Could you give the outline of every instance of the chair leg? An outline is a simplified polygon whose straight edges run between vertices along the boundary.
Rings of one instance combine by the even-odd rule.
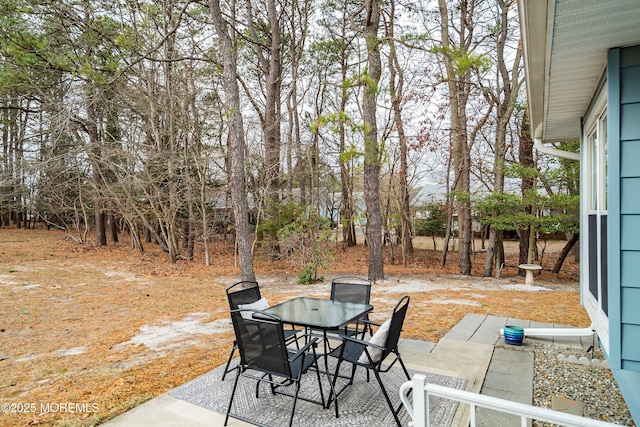
[[[272,395],[274,395],[276,394],[275,389],[276,391],[276,387],[273,382],[273,378],[271,374],[268,375],[268,376],[272,393]]]
[[[299,350],[300,348],[299,341],[298,343],[297,331],[296,334],[292,337],[294,337],[295,345],[296,345],[296,349]],[[295,328],[293,327],[291,328],[295,330]]]
[[[410,376],[407,369],[404,364],[399,353],[397,353],[397,357],[403,370],[407,380],[411,380]]]
[[[352,370],[349,385],[353,385],[353,383],[357,367],[357,366],[354,362],[352,365]]]
[[[334,404],[335,410],[335,414],[336,418],[339,418],[338,400],[336,393],[336,383],[339,373],[340,366],[343,359],[338,359],[338,361],[334,375],[333,381],[330,384],[330,394],[327,401],[327,410],[330,406],[332,398],[335,398]]]
[[[350,381],[350,385],[352,385],[354,379],[357,366],[356,364],[353,364],[352,373]],[[365,368],[366,372],[366,380],[368,384],[370,382],[370,378],[369,369],[367,368]]]
[[[229,366],[233,358],[236,348],[236,342],[234,341],[231,352],[230,354],[223,373],[221,380],[224,381],[227,373],[229,372]]]
[[[325,404],[324,398],[324,394],[323,392],[321,379],[320,374],[319,367],[317,363],[317,357],[314,362],[318,383],[319,388],[322,402],[323,404],[323,409],[324,407],[324,402]]]
[[[300,387],[300,376],[298,376],[297,380],[294,382],[296,382],[296,386],[295,391],[293,403],[290,417],[289,426],[290,427],[292,426],[293,418],[294,417],[297,400]]]
[[[375,375],[386,401],[398,426],[398,427],[402,427],[402,425],[400,421],[397,413],[392,403],[384,386],[380,377],[380,375],[377,369],[373,369]]]
[[[232,403],[235,395],[235,393],[240,375],[240,367],[236,367],[236,376],[229,403],[225,419],[224,426],[227,426],[230,413],[232,407]]]

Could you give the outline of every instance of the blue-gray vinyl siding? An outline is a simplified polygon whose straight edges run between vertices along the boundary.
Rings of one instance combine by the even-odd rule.
[[[619,310],[620,326],[610,325],[614,331],[616,348],[611,348],[611,357],[620,358],[619,366],[616,360],[612,360],[614,367],[636,369],[640,363],[640,279],[640,264],[633,262],[640,259],[640,159],[638,155],[640,151],[640,45],[624,49],[614,49],[609,56],[613,59],[609,69],[609,112],[610,128],[619,126],[619,131],[612,129],[614,137],[618,133],[619,138],[609,140],[610,154],[609,160],[610,184],[611,193],[619,197],[611,197],[610,213],[619,212],[619,224],[614,219],[614,215],[610,215],[612,232],[621,235],[611,243],[619,242],[619,246],[610,248],[609,257],[615,256],[619,259],[620,270],[612,272],[609,282],[619,289],[620,296],[616,303],[617,307],[609,307],[615,311]],[[619,110],[619,119],[610,114]]]
[[[608,91],[608,239],[609,270],[608,274],[609,294],[609,359],[612,370],[628,406],[636,420],[640,419],[640,46],[612,50],[609,53],[607,73]]]

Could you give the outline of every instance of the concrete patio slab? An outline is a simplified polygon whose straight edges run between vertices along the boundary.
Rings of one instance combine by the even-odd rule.
[[[158,426],[167,427],[201,427],[222,426],[224,423],[225,415],[214,412],[173,397],[165,394],[150,400],[104,424],[113,427],[133,427],[131,426],[144,427]],[[230,418],[228,425],[230,427],[252,426],[253,425],[236,419]]]

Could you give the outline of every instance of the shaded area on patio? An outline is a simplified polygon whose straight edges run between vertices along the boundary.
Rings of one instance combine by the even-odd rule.
[[[299,400],[294,418],[294,425],[305,426],[388,426],[394,424],[394,420],[373,376],[367,383],[365,369],[359,368],[356,373],[354,384],[348,387],[339,397],[340,417],[335,419],[333,408],[323,410],[315,404]],[[262,385],[259,399],[255,397],[255,381],[247,380],[241,377],[231,413],[239,413],[257,423],[274,426],[286,425],[292,401],[290,397],[279,395],[272,396],[267,385]],[[235,373],[230,374],[225,381],[220,381],[224,367],[219,367],[169,392],[169,395],[222,414],[226,412]],[[457,404],[439,399],[432,407],[432,415],[436,421],[434,426],[448,426],[453,418]],[[406,379],[400,367],[395,367],[381,377],[388,390],[396,391]],[[451,387],[462,389],[467,382],[464,378],[425,373],[431,382]],[[310,399],[320,399],[315,375],[308,375],[303,377],[300,395]],[[403,409],[399,415],[405,426],[409,420],[408,414]],[[323,377],[323,388],[328,395],[328,385]],[[350,370],[341,368],[341,374],[350,375]],[[395,392],[392,397],[399,402],[398,396]],[[335,360],[329,369],[335,369]],[[292,386],[281,389],[285,392]],[[409,371],[412,376],[417,371]]]

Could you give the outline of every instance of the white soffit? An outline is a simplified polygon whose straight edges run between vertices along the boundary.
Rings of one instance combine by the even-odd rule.
[[[599,81],[605,71],[608,49],[640,44],[640,0],[519,0],[520,15],[526,59],[527,88],[532,119],[532,129],[542,122],[542,140],[548,142],[580,139],[580,119],[584,116]]]

